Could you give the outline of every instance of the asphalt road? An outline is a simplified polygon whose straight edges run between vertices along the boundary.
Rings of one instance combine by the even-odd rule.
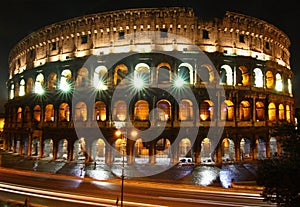
[[[9,199],[24,202],[25,198],[29,198],[30,202],[32,206],[46,206],[61,207],[78,206],[82,207],[87,206],[116,206],[116,200],[119,199],[118,205],[120,206],[121,180],[100,181],[88,178],[79,178],[75,176],[60,175],[45,173],[17,170],[4,168],[0,168],[0,199]],[[243,207],[253,206],[257,207],[274,206],[263,202],[257,191],[252,191],[220,188],[214,187],[206,187],[186,185],[149,182],[125,180],[124,189],[124,207],[136,206],[141,207],[145,206],[152,207],[156,206],[183,207],[193,207],[197,206],[204,207],[224,206]]]

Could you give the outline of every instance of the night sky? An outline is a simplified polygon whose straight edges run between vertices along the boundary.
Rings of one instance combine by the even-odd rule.
[[[300,45],[300,37],[297,36],[300,34],[300,8],[295,1],[287,0],[283,1],[265,0],[220,0],[216,1],[210,0],[186,1],[171,0],[167,1],[163,0],[151,0],[147,1],[139,0],[121,0],[117,1],[113,0],[83,0],[79,1],[75,0],[10,0],[0,6],[0,69],[1,73],[0,80],[0,113],[4,112],[4,104],[7,100],[7,93],[6,82],[8,79],[8,54],[11,48],[20,40],[27,35],[47,25],[67,19],[88,14],[121,9],[144,7],[159,7],[176,6],[193,7],[198,17],[223,17],[226,11],[231,11],[240,13],[258,18],[272,24],[287,34],[291,41],[291,67],[294,73],[293,85],[294,95],[296,99],[296,107],[300,109],[300,68],[300,52],[298,48]]]

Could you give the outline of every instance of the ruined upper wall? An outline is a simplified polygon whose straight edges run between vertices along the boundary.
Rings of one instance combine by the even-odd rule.
[[[14,75],[29,69],[34,68],[49,62],[62,61],[94,54],[99,50],[105,54],[123,52],[120,48],[130,44],[129,50],[139,52],[151,52],[152,44],[152,40],[147,38],[139,39],[132,35],[126,40],[126,35],[150,31],[166,31],[180,37],[189,39],[191,43],[196,45],[202,50],[206,52],[219,52],[225,55],[236,56],[249,56],[257,59],[273,61],[290,69],[290,54],[289,49],[290,45],[290,41],[286,34],[271,24],[256,18],[228,11],[222,19],[214,18],[216,19],[205,20],[195,16],[193,9],[189,8],[171,7],[173,8],[144,8],[114,11],[87,15],[67,20],[49,25],[34,32],[22,39],[11,51],[9,55],[9,72],[10,78]],[[172,37],[163,37],[164,41],[165,47],[160,47],[160,50],[185,50],[188,48],[180,47],[173,47],[176,40]]]

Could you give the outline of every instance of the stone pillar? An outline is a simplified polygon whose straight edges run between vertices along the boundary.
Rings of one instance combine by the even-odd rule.
[[[38,154],[38,158],[42,158],[43,156],[43,139],[44,141],[43,136],[40,136],[39,139],[39,145],[40,145]]]
[[[112,160],[112,150],[110,146],[105,145],[105,163],[107,164],[111,164]]]
[[[58,150],[58,142],[53,140],[53,156],[52,160],[56,160],[58,155],[57,156]]]
[[[153,140],[150,144],[149,151],[149,163],[151,164],[155,164],[156,161],[155,156],[155,143]]]
[[[257,150],[258,146],[257,145],[258,141],[256,136],[254,134],[253,136],[251,148],[252,154],[252,159],[255,160],[257,159],[257,154],[258,148]]]
[[[134,149],[135,141],[131,140],[132,139],[127,139],[127,150],[126,148],[127,152],[127,164],[133,164],[135,160]]]
[[[269,158],[271,157],[270,148],[270,140],[271,136],[269,134],[268,137],[266,141],[266,147],[265,145],[266,149],[266,157]]]
[[[217,163],[222,163],[222,144],[218,144],[215,151],[216,158],[215,161]]]
[[[28,137],[28,144],[27,148],[28,147],[27,151],[27,155],[29,158],[32,154],[32,134],[29,134]]]
[[[235,161],[241,161],[241,157],[240,144],[240,139],[237,137],[236,136],[235,143]]]

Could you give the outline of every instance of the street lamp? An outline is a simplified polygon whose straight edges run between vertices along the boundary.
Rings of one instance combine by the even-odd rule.
[[[124,190],[124,186],[125,168],[125,158],[126,148],[128,133],[127,129],[123,130],[125,131],[117,130],[116,132],[116,136],[119,137],[121,136],[122,142],[121,141],[122,149],[122,164],[121,181],[121,207],[123,207]],[[137,136],[137,132],[134,130],[131,131],[131,136],[134,137],[136,137]]]

